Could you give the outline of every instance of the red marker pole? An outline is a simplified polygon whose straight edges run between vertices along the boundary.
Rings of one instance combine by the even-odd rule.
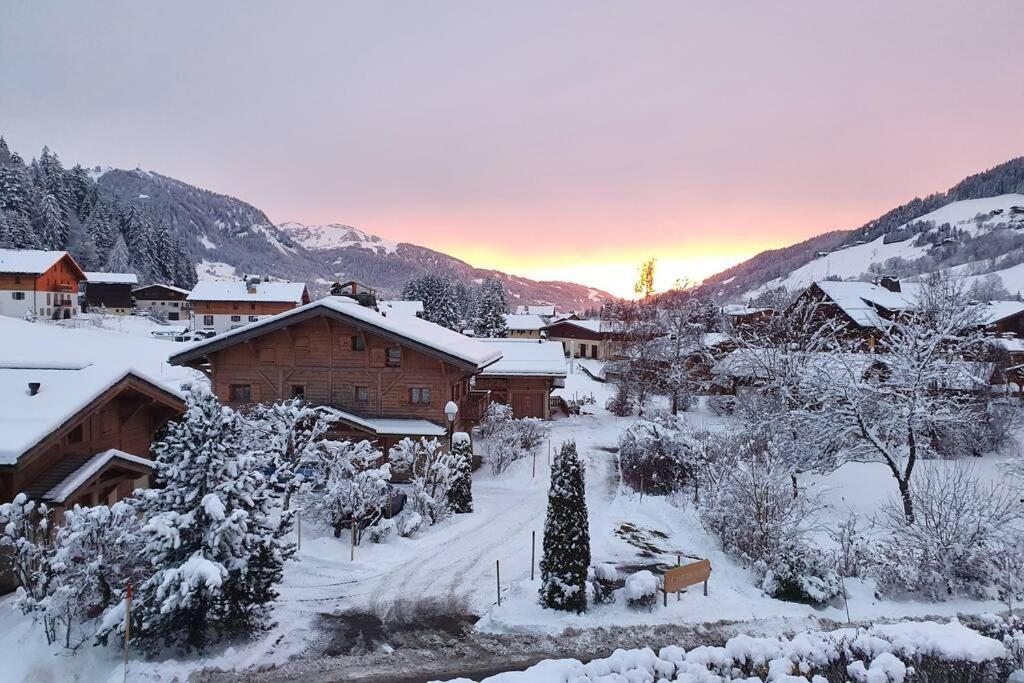
[[[131,606],[133,594],[132,583],[127,583],[125,602],[126,602],[125,617],[124,666],[124,680],[127,681],[129,654],[130,632],[131,628],[130,624],[131,610]]]

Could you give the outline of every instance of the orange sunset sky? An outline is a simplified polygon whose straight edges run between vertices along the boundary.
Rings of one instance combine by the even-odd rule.
[[[389,239],[428,246],[480,265],[535,278],[570,280],[629,295],[639,262],[657,256],[659,289],[680,278],[698,280],[764,249],[786,245],[832,228],[853,228],[916,195],[943,190],[963,177],[1024,153],[1024,55],[1020,40],[1024,3],[1008,1],[722,2],[388,2],[62,3],[45,1],[0,4],[0,130],[13,149],[32,157],[47,143],[70,163],[150,169],[254,203],[275,222],[346,223]]]

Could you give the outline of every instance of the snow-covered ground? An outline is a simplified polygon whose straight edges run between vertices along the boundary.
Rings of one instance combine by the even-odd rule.
[[[130,677],[152,681],[181,679],[198,668],[229,669],[278,665],[314,646],[322,638],[320,616],[357,612],[387,616],[412,603],[433,601],[482,616],[475,627],[482,634],[557,634],[567,627],[583,629],[665,624],[704,624],[725,620],[748,623],[761,632],[790,632],[821,620],[846,621],[845,607],[840,601],[820,609],[770,598],[761,593],[753,574],[721,551],[717,539],[703,530],[689,502],[639,495],[618,486],[613,451],[621,431],[637,418],[612,417],[603,407],[613,389],[574,367],[563,390],[567,396],[594,395],[588,414],[553,421],[550,440],[552,452],[565,440],[575,440],[585,466],[593,562],[636,568],[675,564],[677,559],[710,558],[713,567],[709,597],[694,589],[648,613],[629,610],[623,602],[597,606],[582,616],[542,610],[537,601],[539,567],[531,582],[531,542],[535,533],[538,564],[549,486],[547,446],[535,458],[519,461],[501,475],[493,475],[486,465],[473,475],[474,513],[453,517],[410,538],[391,538],[378,545],[365,540],[352,559],[348,536],[339,539],[314,519],[303,518],[301,551],[287,567],[275,612],[276,625],[260,639],[197,659],[151,662],[132,660]],[[95,322],[83,320],[74,327],[0,319],[0,324],[19,340],[16,348],[59,343],[58,334],[80,353],[123,356],[150,374],[183,380],[195,378],[190,371],[168,366],[165,359],[183,345],[151,337],[153,323],[142,318],[110,316]],[[13,610],[5,616],[5,635],[0,641],[0,653],[8,680],[121,680],[120,651],[88,647],[73,658],[58,647],[46,647],[41,631]],[[868,516],[896,490],[890,474],[880,465],[849,465],[825,477],[806,477],[800,484],[821,491],[833,506],[823,523],[834,524],[852,509]],[[854,621],[998,611],[1001,604],[964,600],[939,603],[878,600],[869,581],[848,580],[849,609]],[[699,407],[687,415],[694,424],[715,430],[728,421]],[[996,457],[978,460],[979,473],[998,477]],[[497,606],[496,563],[500,563],[502,604]],[[0,610],[12,609],[10,596],[0,601]],[[585,361],[592,372],[599,372],[599,362]]]

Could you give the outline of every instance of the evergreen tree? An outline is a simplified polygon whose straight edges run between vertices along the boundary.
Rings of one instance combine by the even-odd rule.
[[[128,248],[129,261],[131,265],[130,270],[138,274],[143,280],[154,280],[154,274],[157,270],[153,260],[153,255],[156,251],[153,226],[148,217],[136,205],[129,205],[124,208],[121,218],[121,230]]]
[[[481,284],[474,325],[474,330],[477,336],[484,337],[507,337],[507,322],[504,315],[508,312],[508,304],[504,289],[500,281],[495,278],[486,278]]]
[[[218,638],[252,635],[266,627],[270,604],[277,596],[275,587],[281,579],[284,562],[295,549],[282,539],[290,524],[290,516],[275,509],[275,497],[269,489],[256,454],[244,448],[243,422],[235,411],[225,407],[206,389],[195,389],[188,395],[185,417],[167,426],[164,436],[153,444],[158,488],[146,491],[143,533],[146,539],[145,553],[156,571],[139,588],[141,623],[136,635],[153,652],[162,643],[200,650]]]
[[[42,196],[51,195],[60,207],[62,215],[67,219],[71,212],[71,203],[69,190],[65,178],[65,172],[57,155],[50,152],[49,147],[44,147],[39,159],[32,162],[33,181]]]
[[[119,233],[117,213],[115,207],[99,198],[92,206],[88,216],[84,223],[85,234],[93,241],[97,252],[104,260],[114,246]]]
[[[457,471],[447,495],[450,508],[455,513],[469,513],[473,511],[472,488],[472,447],[469,435],[463,431],[453,434],[452,441],[452,455]]]
[[[542,584],[540,592],[542,605],[547,608],[580,613],[587,609],[586,586],[588,570],[591,561],[588,519],[585,496],[584,474],[573,440],[563,444],[552,468],[543,542],[543,557],[540,564]]]
[[[89,203],[95,195],[95,189],[94,184],[87,172],[81,165],[76,165],[65,174],[65,182],[68,188],[70,213],[77,217],[80,221],[85,219],[89,212]]]
[[[403,288],[403,300],[422,300],[424,309],[423,318],[427,320],[454,330],[460,330],[462,321],[455,286],[452,280],[446,276],[427,274],[408,281]]]
[[[26,168],[18,160],[18,164],[13,161],[8,165],[0,167],[0,210],[4,210],[19,213],[29,218],[34,214],[35,198],[34,188]],[[17,157],[12,155],[12,159]]]
[[[0,248],[12,248],[19,249],[38,248],[39,244],[30,222],[22,213],[0,210]]]
[[[47,249],[54,249],[58,250],[65,249],[68,241],[69,227],[67,216],[64,210],[56,196],[48,193],[43,196],[36,213],[35,220],[35,231],[43,247]]]
[[[116,239],[114,246],[108,254],[105,265],[105,270],[108,272],[122,273],[131,272],[131,267],[129,253],[127,245],[124,236],[119,234]]]

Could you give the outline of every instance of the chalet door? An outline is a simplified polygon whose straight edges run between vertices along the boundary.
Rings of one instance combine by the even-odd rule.
[[[593,344],[592,346],[591,344],[591,358],[596,359],[598,358],[598,346],[597,344]]]
[[[528,417],[543,418],[543,395],[538,393],[517,393],[513,399],[513,412],[515,417],[519,418]]]

